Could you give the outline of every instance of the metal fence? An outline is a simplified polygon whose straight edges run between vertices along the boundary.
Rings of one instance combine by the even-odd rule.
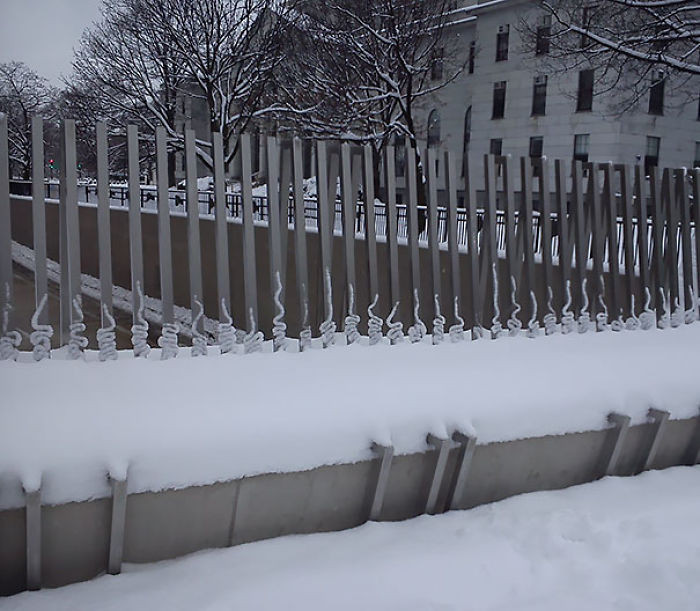
[[[639,166],[488,156],[467,159],[462,178],[450,151],[406,149],[406,204],[398,204],[393,146],[387,147],[382,160],[382,200],[375,199],[375,161],[370,147],[322,141],[315,142],[317,196],[305,195],[301,139],[266,138],[267,196],[253,196],[250,136],[243,134],[240,142],[242,177],[240,194],[226,193],[221,136],[213,134],[214,191],[201,193],[197,188],[194,132],[185,132],[185,191],[167,188],[167,138],[163,128],[156,131],[157,185],[148,189],[139,184],[138,128],[127,128],[128,183],[117,188],[109,183],[107,125],[96,124],[97,182],[85,189],[85,199],[96,203],[102,326],[97,337],[101,358],[115,358],[109,208],[138,200],[139,206],[127,206],[134,355],[146,355],[148,327],[144,317],[144,270],[141,216],[150,206],[157,212],[163,359],[177,354],[178,330],[174,316],[172,249],[170,215],[179,208],[186,215],[193,355],[206,353],[207,340],[202,323],[201,214],[212,215],[215,226],[215,270],[217,294],[218,343],[222,352],[260,350],[265,339],[259,328],[258,275],[269,274],[275,314],[271,334],[273,350],[287,346],[284,300],[297,300],[298,350],[309,350],[315,335],[324,348],[337,341],[335,329],[342,329],[346,344],[360,340],[358,325],[367,323],[369,343],[404,341],[404,323],[411,341],[420,341],[428,330],[420,317],[428,312],[434,344],[447,337],[458,342],[470,328],[472,338],[524,333],[535,337],[543,323],[545,333],[680,325],[698,318],[698,262],[700,254],[699,170],[653,168],[648,178]],[[81,308],[79,205],[74,121],[64,120],[61,137],[62,159],[58,194],[45,184],[42,119],[33,119],[32,207],[36,297],[31,345],[36,360],[49,356],[46,302],[47,297],[45,197],[58,195],[60,236],[61,341],[77,359],[85,349]],[[0,271],[3,358],[14,356],[22,340],[12,327],[12,278],[7,123],[0,118]],[[230,265],[238,265],[243,278],[246,331],[236,334],[231,319]],[[311,329],[309,275],[320,272],[324,319],[317,330]],[[265,223],[270,269],[258,269],[255,224]],[[243,257],[234,263],[229,254],[228,223],[240,222]],[[295,292],[286,288],[287,235],[294,242]],[[320,270],[309,268],[308,231],[318,232]],[[332,273],[333,239],[342,240],[342,272]],[[333,308],[333,291],[346,295],[342,313]],[[366,254],[366,269],[357,270],[358,242]],[[361,282],[372,304],[357,302]],[[438,205],[438,160],[441,165],[442,205]],[[477,207],[477,183],[483,184],[483,207]],[[400,260],[407,262],[408,276],[400,279]],[[381,295],[387,327],[376,306]],[[410,303],[401,303],[401,293],[411,294]],[[458,206],[458,189],[463,190],[464,205]],[[378,242],[387,255],[378,259]],[[430,261],[422,271],[421,257]]]

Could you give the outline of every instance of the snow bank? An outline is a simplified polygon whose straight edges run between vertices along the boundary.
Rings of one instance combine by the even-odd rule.
[[[337,533],[286,537],[222,550],[203,552],[180,559],[151,565],[127,565],[122,575],[101,577],[92,581],[59,589],[23,594],[0,601],[2,611],[166,609],[170,611],[253,609],[257,611],[329,610],[458,610],[579,611],[623,609],[639,611],[697,610],[700,587],[697,574],[700,540],[696,535],[700,500],[700,467],[682,467],[628,478],[611,478],[561,491],[532,493],[471,510],[395,523],[369,523],[353,530]]]
[[[432,346],[427,342],[419,345],[338,346],[301,353],[231,355],[190,358],[188,349],[181,349],[177,359],[162,362],[156,349],[145,363],[123,351],[118,361],[99,363],[93,352],[88,363],[55,359],[39,362],[0,362],[0,507],[23,505],[20,481],[28,484],[43,479],[43,502],[58,503],[109,495],[105,473],[128,471],[130,493],[211,483],[260,473],[305,470],[321,465],[367,460],[371,441],[392,442],[398,454],[425,450],[427,433],[447,435],[457,428],[476,432],[480,443],[604,428],[606,413],[615,410],[629,414],[635,423],[643,421],[649,406],[670,411],[673,419],[696,416],[700,402],[698,354],[700,323],[677,329],[491,340]]]

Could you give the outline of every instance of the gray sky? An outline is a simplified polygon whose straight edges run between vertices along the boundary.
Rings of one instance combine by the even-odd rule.
[[[0,62],[22,61],[55,84],[60,84],[60,75],[70,73],[73,47],[77,46],[80,36],[85,28],[98,18],[101,0],[0,0]]]

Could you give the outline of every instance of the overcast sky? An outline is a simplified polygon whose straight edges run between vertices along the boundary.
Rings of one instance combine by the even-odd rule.
[[[60,84],[60,76],[71,71],[72,51],[77,44],[84,29],[99,17],[100,0],[0,0],[0,62],[23,61],[54,84]]]

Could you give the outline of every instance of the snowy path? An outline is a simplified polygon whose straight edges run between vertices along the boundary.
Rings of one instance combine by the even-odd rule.
[[[124,610],[166,609],[170,611],[298,610],[311,611],[435,610],[518,611],[697,610],[700,597],[700,528],[696,519],[700,510],[700,467],[681,467],[659,472],[648,472],[634,478],[611,478],[562,491],[532,493],[471,510],[395,523],[371,523],[340,533],[288,537],[224,550],[202,552],[182,559],[151,565],[127,565],[125,573],[59,589],[23,594],[0,601],[1,611]]]
[[[335,347],[301,353],[231,355],[190,358],[188,349],[181,349],[179,358],[161,362],[155,349],[146,362],[124,351],[116,362],[99,363],[92,352],[87,363],[55,359],[39,362],[0,362],[0,508],[24,505],[22,487],[35,490],[41,481],[43,503],[52,504],[110,496],[106,473],[122,478],[128,469],[130,493],[211,483],[262,473],[300,471],[323,465],[369,460],[371,441],[393,443],[397,454],[425,451],[427,432],[446,437],[456,429],[477,434],[480,443],[606,428],[606,414],[616,410],[632,417],[632,423],[643,422],[650,407],[668,410],[673,418],[696,417],[700,403],[700,323],[676,329],[527,338],[509,338],[433,346],[429,344]]]

